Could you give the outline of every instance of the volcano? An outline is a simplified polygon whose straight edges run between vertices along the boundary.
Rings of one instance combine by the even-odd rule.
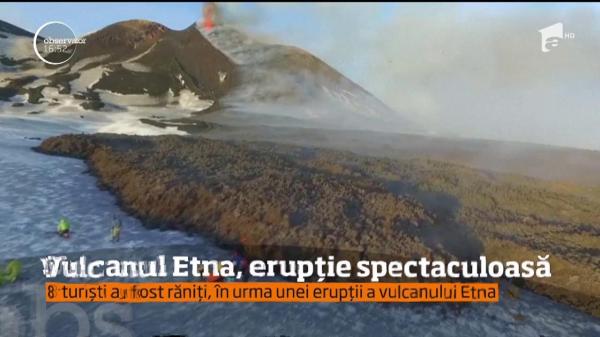
[[[77,46],[76,52],[67,64],[53,67],[45,65],[28,55],[10,55],[11,74],[1,74],[2,100],[24,104],[60,103],[74,100],[80,107],[90,110],[108,111],[136,106],[165,106],[184,103],[196,112],[222,110],[240,114],[251,113],[255,116],[274,116],[307,122],[324,127],[339,127],[346,123],[349,128],[374,124],[386,125],[395,120],[394,127],[404,131],[413,130],[413,124],[400,116],[364,89],[312,54],[296,47],[268,44],[253,40],[238,30],[224,26],[206,27],[194,25],[178,32],[156,22],[141,20],[131,20],[113,24],[86,36],[86,44]],[[1,27],[11,27],[9,31],[20,32],[19,39],[32,34],[3,22]]]

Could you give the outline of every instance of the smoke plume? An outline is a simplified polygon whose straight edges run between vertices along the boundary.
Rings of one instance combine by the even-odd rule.
[[[600,135],[597,131],[600,115],[596,93],[600,88],[600,63],[596,61],[600,52],[600,7],[592,5],[512,4],[347,4],[302,4],[220,4],[219,8],[225,24],[237,26],[259,37],[304,48],[327,62],[380,98],[402,116],[409,115],[416,122],[436,134],[529,142],[600,149]],[[561,40],[557,48],[548,53],[541,53],[539,29],[562,21],[565,31],[575,33],[575,39]]]

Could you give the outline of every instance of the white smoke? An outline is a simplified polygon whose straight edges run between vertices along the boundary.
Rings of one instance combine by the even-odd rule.
[[[418,123],[440,134],[522,141],[600,149],[600,134],[596,131],[600,122],[600,106],[595,94],[599,90],[600,56],[600,5],[456,4],[359,4],[303,4],[223,4],[220,8],[224,22],[236,25],[258,36],[301,47],[315,54],[370,91],[403,115],[409,114]],[[559,47],[549,53],[541,53],[539,29],[562,21],[566,31],[575,33],[575,40],[561,40]]]

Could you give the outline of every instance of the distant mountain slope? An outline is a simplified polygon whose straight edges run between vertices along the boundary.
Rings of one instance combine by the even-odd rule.
[[[596,152],[521,144],[397,134],[419,131],[409,120],[398,115],[375,97],[315,56],[298,48],[259,42],[230,27],[218,26],[208,32],[193,25],[181,31],[172,30],[158,23],[142,20],[131,20],[112,24],[87,36],[87,44],[79,47],[68,64],[57,67],[46,66],[34,56],[31,46],[31,33],[0,20],[0,108],[4,113],[33,114],[55,113],[59,115],[90,118],[106,114],[94,112],[123,112],[124,118],[153,123],[192,133],[200,117],[211,123],[229,124],[225,137],[268,140],[306,145],[331,146],[370,154],[400,157],[426,157],[463,164],[482,169],[509,172],[544,178],[599,184],[600,157]],[[196,116],[193,120],[176,120],[173,124],[163,123],[165,119],[189,116],[190,112],[206,111],[213,107],[211,115]],[[102,130],[106,132],[127,131],[120,119],[115,119],[114,127]],[[282,127],[295,126],[301,129],[261,127],[262,125]],[[358,129],[383,130],[390,133],[363,131]]]
[[[151,98],[171,96],[178,96],[181,90],[189,90],[200,98],[214,100],[224,95],[232,84],[232,74],[235,70],[232,62],[203,38],[193,27],[180,31],[171,30],[157,23],[137,20],[114,24],[90,35],[86,44],[77,51],[77,57],[71,61],[69,74],[83,78],[88,74],[95,74],[87,80],[77,82],[79,85],[71,89],[76,91],[105,92],[126,95],[147,95]],[[230,74],[222,79],[219,74]]]
[[[28,37],[33,38],[34,34],[26,30],[16,26],[4,21],[0,20],[0,34],[5,33],[6,33],[18,36]]]
[[[0,99],[15,102],[19,108],[24,104],[32,104],[32,109],[45,111],[44,106],[79,105],[82,109],[111,111],[137,106],[165,106],[175,104],[184,104],[191,110],[204,110],[220,97],[226,93],[232,82],[234,66],[227,57],[217,50],[192,27],[182,31],[173,31],[162,25],[144,20],[132,20],[114,24],[86,36],[87,44],[77,46],[75,54],[67,64],[59,66],[48,66],[37,60],[26,59],[11,71],[0,73]],[[73,113],[78,113],[77,109],[69,108]],[[224,77],[222,73],[231,74]]]
[[[265,43],[254,40],[232,27],[219,26],[209,31],[203,31],[204,35],[218,48],[226,54],[239,66],[240,84],[225,101],[231,105],[261,113],[270,112],[265,103],[278,103],[278,116],[316,120],[327,126],[337,127],[383,129],[407,132],[420,130],[404,116],[399,115],[370,93],[312,54],[297,47]]]
[[[238,121],[235,115],[227,121],[229,126],[207,130],[195,130],[193,126],[179,126],[188,133],[197,133],[213,139],[235,139],[241,141],[266,141],[303,146],[328,148],[351,151],[358,154],[373,156],[403,159],[418,158],[428,158],[467,166],[487,171],[517,174],[545,180],[579,184],[595,188],[600,196],[600,151],[561,147],[537,144],[464,138],[450,138],[434,136],[390,133],[352,130],[313,129],[293,127],[273,127],[245,125],[243,121]],[[196,121],[214,123],[223,119],[215,114],[193,117]]]
[[[0,72],[1,99],[19,104],[32,104],[74,102],[86,109],[107,110],[135,105],[158,106],[190,100],[211,101],[218,107],[244,113],[254,113],[309,121],[318,126],[345,128],[379,128],[386,127],[407,132],[414,130],[414,125],[397,114],[368,92],[310,53],[294,47],[267,44],[254,41],[232,28],[218,27],[207,33],[193,25],[181,31],[172,30],[158,23],[142,20],[131,20],[113,24],[86,36],[87,44],[78,46],[72,59],[64,66],[48,67],[37,60],[12,58],[12,66],[21,65],[9,74]],[[206,103],[198,103],[198,111],[206,108]],[[44,110],[43,106],[35,109]]]
[[[16,26],[0,20],[0,72],[10,71],[12,67],[18,66],[27,60],[33,60],[34,54],[31,45],[34,34]]]

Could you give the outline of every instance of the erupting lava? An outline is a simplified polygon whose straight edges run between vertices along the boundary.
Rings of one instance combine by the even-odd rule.
[[[210,31],[215,25],[215,20],[217,9],[217,7],[215,3],[209,2],[204,5],[203,10],[203,28]]]

